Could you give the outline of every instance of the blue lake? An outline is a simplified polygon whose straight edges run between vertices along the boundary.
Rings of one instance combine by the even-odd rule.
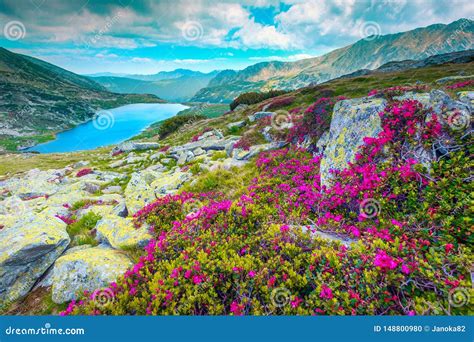
[[[179,104],[132,104],[116,108],[98,112],[93,119],[70,130],[58,133],[55,140],[26,149],[26,151],[34,151],[45,153],[70,152],[84,150],[89,150],[108,145],[116,144],[129,139],[138,134],[155,122],[167,119],[174,116],[181,111],[189,107]]]

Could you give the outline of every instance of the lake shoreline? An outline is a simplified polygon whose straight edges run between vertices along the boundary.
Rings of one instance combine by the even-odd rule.
[[[143,132],[155,123],[163,121],[178,114],[178,113],[190,107],[180,103],[137,103],[133,104],[129,104],[114,108],[99,111],[93,116],[87,120],[69,129],[58,131],[53,133],[54,139],[53,139],[18,150],[19,153],[47,154],[86,151],[92,150],[121,143],[129,140]],[[142,114],[138,118],[146,117],[157,114],[161,116],[148,119],[138,127],[132,127],[130,130],[134,133],[131,135],[127,134],[127,136],[121,135],[120,138],[115,138],[96,145],[95,146],[87,145],[83,148],[76,148],[68,150],[44,151],[43,147],[54,143],[58,144],[60,139],[66,134],[74,134],[75,130],[79,130],[92,125],[96,130],[106,132],[114,127],[116,123],[116,117],[119,118],[118,122],[122,125],[128,121],[132,122],[137,120],[137,115]],[[172,114],[165,109],[170,106],[179,107],[171,110]],[[160,108],[165,112],[159,113],[153,112]],[[104,118],[106,126],[101,126]],[[122,112],[125,112],[126,116],[125,121],[124,118]],[[111,119],[111,125],[106,121]],[[128,112],[133,109],[133,113]],[[139,111],[147,110],[141,113]],[[160,106],[157,108],[153,107]]]

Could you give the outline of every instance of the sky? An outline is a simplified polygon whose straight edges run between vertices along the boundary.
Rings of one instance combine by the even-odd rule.
[[[207,72],[226,69],[241,69],[259,62],[271,60],[291,61],[318,56],[371,35],[381,35],[400,32],[437,23],[449,23],[460,18],[474,19],[474,1],[460,0],[293,0],[276,1],[272,0],[217,1],[207,0],[114,0],[0,0],[0,46],[21,53],[37,57],[77,73],[90,74],[107,72],[123,74],[149,74],[183,68]]]

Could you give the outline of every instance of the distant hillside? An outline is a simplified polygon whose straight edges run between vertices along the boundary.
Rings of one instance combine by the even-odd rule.
[[[472,49],[474,48],[474,21],[467,19],[461,19],[448,25],[438,24],[405,32],[362,39],[351,45],[338,49],[319,57],[292,62],[283,62],[275,61],[258,63],[238,72],[226,70],[218,74],[214,79],[209,82],[209,86],[200,90],[191,101],[212,102],[229,102],[241,93],[248,91],[263,91],[271,89],[283,89],[292,90],[311,84],[320,83],[350,73],[363,69],[375,69],[388,62],[396,61],[424,59],[432,55]]]
[[[127,77],[117,77],[105,76],[93,77],[92,79],[97,82],[110,91],[120,93],[153,94],[166,100],[173,101],[188,101],[201,89],[208,86],[210,80],[214,78],[218,72],[214,71],[210,73],[205,73],[184,69],[178,69],[168,72],[162,72],[152,75],[127,75]]]
[[[91,118],[97,110],[110,108],[130,103],[143,102],[164,102],[154,95],[115,94],[108,91],[101,85],[87,77],[78,75],[51,64],[32,57],[14,53],[0,47],[0,140],[4,143],[7,139],[14,140],[9,143],[18,145],[25,142],[24,136],[35,140],[34,136],[70,128]]]
[[[396,61],[387,63],[374,70],[362,69],[352,73],[341,76],[335,79],[349,78],[368,75],[376,75],[380,73],[384,73],[414,69],[422,68],[432,66],[441,65],[447,63],[468,63],[474,61],[474,50],[466,50],[468,51],[463,51],[447,53],[428,57],[428,58],[421,60],[414,60]]]

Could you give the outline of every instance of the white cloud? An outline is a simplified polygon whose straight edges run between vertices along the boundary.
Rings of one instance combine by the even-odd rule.
[[[293,47],[292,41],[291,37],[277,30],[276,27],[268,25],[265,26],[254,22],[249,22],[232,36],[241,42],[243,46],[250,48],[268,48],[287,49]]]
[[[232,47],[240,49],[253,48],[289,49],[315,51],[321,46],[342,46],[360,38],[359,28],[364,22],[375,21],[380,25],[382,34],[398,32],[438,22],[446,23],[464,17],[472,18],[474,14],[474,2],[466,0],[324,0],[283,0],[285,7],[278,0],[223,0],[219,1],[209,0],[191,1],[185,0],[163,1],[144,0],[140,2],[131,2],[128,7],[121,7],[118,2],[102,6],[91,0],[82,8],[73,2],[64,2],[52,0],[42,3],[39,10],[26,1],[3,0],[11,14],[0,13],[0,23],[18,19],[24,23],[27,31],[25,41],[47,42],[61,44],[72,42],[76,46],[88,46],[94,48],[110,48],[131,49],[154,46],[162,42],[183,45],[218,48]],[[256,6],[274,12],[273,24],[260,22],[251,12]],[[199,23],[197,39],[190,39],[182,34],[184,29],[189,22]]]
[[[136,63],[151,63],[153,60],[149,58],[135,57],[134,56],[131,60],[131,62]]]

